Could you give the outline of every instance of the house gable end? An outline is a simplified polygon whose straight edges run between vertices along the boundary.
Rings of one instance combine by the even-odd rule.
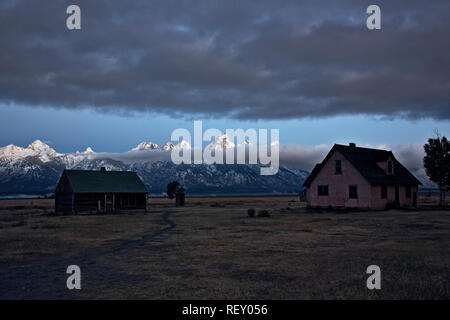
[[[355,164],[349,159],[345,156],[345,153],[339,151],[337,147],[338,145],[335,144],[321,163],[317,164],[316,165],[313,169],[310,174],[305,181],[303,185],[303,186],[308,187],[312,184],[314,180],[320,173],[322,169],[332,157],[337,150],[341,156],[344,158],[350,162],[350,163],[361,176],[364,179],[370,184],[370,181],[363,175]]]
[[[60,192],[67,192],[71,193],[73,192],[73,188],[66,174],[66,170],[64,170],[61,176],[55,189],[55,193]]]

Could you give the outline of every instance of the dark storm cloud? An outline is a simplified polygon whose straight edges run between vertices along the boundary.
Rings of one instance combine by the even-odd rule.
[[[122,113],[156,111],[171,115],[184,114],[210,116],[226,116],[244,119],[281,119],[332,116],[342,114],[365,114],[392,117],[450,119],[450,4],[447,0],[421,1],[377,1],[382,10],[382,31],[368,31],[365,25],[367,1],[205,1],[108,1],[104,0],[88,1],[31,1],[7,0],[0,3],[0,102],[71,108],[88,107],[103,111]],[[65,28],[66,7],[75,2],[82,9],[82,31],[70,31]]]

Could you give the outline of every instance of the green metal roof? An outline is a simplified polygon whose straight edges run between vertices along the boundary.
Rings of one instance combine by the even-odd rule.
[[[79,170],[65,170],[64,172],[66,175],[72,188],[75,193],[148,193],[148,190],[136,173],[137,172],[125,171],[101,171]]]

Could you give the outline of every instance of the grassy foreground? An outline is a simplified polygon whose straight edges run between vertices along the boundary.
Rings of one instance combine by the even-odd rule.
[[[151,212],[102,215],[52,216],[53,200],[0,200],[0,299],[67,299],[76,298],[99,299],[376,299],[450,299],[450,211],[435,210],[364,212],[341,213],[309,211],[297,198],[281,197],[250,197],[246,198],[188,198],[186,207],[176,208],[166,199],[150,199]],[[73,264],[80,265],[82,277],[82,289],[70,291],[66,287],[66,267]],[[374,264],[381,267],[382,290],[369,291],[366,286],[366,267]],[[247,208],[269,210],[270,218],[248,218]]]

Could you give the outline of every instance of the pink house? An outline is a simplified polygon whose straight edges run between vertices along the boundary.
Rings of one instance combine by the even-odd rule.
[[[335,144],[321,164],[316,165],[303,184],[306,189],[306,198],[309,206],[316,207],[384,209],[389,205],[402,206],[416,206],[417,200],[418,186],[422,183],[412,174],[396,159],[391,151],[357,147],[353,142],[348,146]]]

